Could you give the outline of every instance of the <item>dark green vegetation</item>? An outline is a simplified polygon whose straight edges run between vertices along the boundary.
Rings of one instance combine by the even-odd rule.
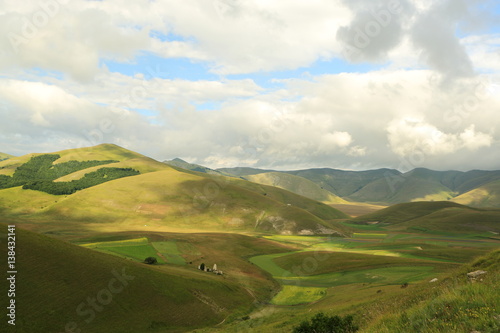
[[[96,166],[118,162],[113,160],[109,160],[99,161],[95,160],[87,161],[69,161],[57,164],[53,163],[62,156],[54,154],[46,154],[32,157],[29,161],[17,167],[12,176],[0,175],[0,189],[22,186],[25,189],[36,190],[56,195],[66,195],[71,194],[79,190],[90,187],[112,180],[120,178],[139,174],[139,172],[130,168],[102,168],[96,171],[86,174],[83,178],[69,182],[54,182],[56,179],[77,171],[90,168]]]
[[[56,182],[45,180],[34,180],[28,182],[21,188],[40,191],[55,195],[67,195],[75,193],[77,191],[104,183],[116,179],[138,175],[139,171],[129,168],[102,168],[95,171],[87,173],[84,177],[77,180],[73,180],[69,182]]]
[[[294,328],[293,333],[307,333],[311,332],[326,333],[352,333],[357,332],[359,328],[353,322],[353,316],[350,315],[345,317],[337,316],[328,316],[321,312],[313,317],[310,321],[308,320],[304,321],[298,326]]]

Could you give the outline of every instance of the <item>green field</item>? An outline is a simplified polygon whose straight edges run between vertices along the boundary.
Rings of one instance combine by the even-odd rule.
[[[310,287],[302,287],[290,285],[284,285],[279,293],[272,299],[271,304],[278,305],[295,305],[309,303],[317,301],[321,299],[326,293],[326,288]]]
[[[173,241],[166,241],[162,242],[152,242],[151,245],[155,248],[157,252],[161,253],[167,260],[167,263],[182,265],[186,263],[183,257],[181,255],[183,254],[178,250],[177,242]]]
[[[164,259],[157,255],[158,250],[150,243],[149,243],[148,239],[143,237],[144,238],[131,239],[96,243],[92,243],[82,244],[83,247],[94,249],[103,252],[114,254],[127,258],[131,258],[137,261],[144,261],[145,258],[150,257],[155,257],[158,261],[158,263],[165,263]]]

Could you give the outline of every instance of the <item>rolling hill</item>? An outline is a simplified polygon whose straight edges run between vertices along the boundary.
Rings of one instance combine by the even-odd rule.
[[[70,162],[72,166],[80,168],[90,161],[102,161],[105,165],[92,165],[87,168],[70,172],[56,179],[54,185],[79,181],[91,173],[108,168],[127,168],[139,171],[139,175],[116,179],[80,190],[70,195],[55,195],[13,187],[0,189],[0,210],[4,215],[33,221],[33,227],[40,231],[56,229],[60,232],[83,232],[87,230],[198,230],[247,232],[260,231],[275,233],[345,233],[349,229],[334,220],[349,217],[332,207],[281,189],[252,183],[244,180],[178,169],[117,146],[105,144],[94,147],[62,151],[52,154],[55,163],[45,173],[51,174],[51,170]],[[18,168],[35,159],[45,158],[46,154],[31,154],[2,163],[6,170],[12,170],[13,175],[19,174]]]
[[[0,151],[0,161],[6,160],[13,157],[15,156],[9,155],[11,154],[1,153]]]
[[[358,224],[369,224],[379,226],[389,230],[397,230],[401,231],[410,230],[453,232],[470,233],[485,232],[500,233],[500,209],[488,209],[474,208],[447,201],[440,202],[418,202],[397,204],[381,210],[352,219],[350,222]]]
[[[263,302],[269,299],[277,285],[266,274],[244,260],[240,256],[287,250],[272,242],[239,235],[209,235],[189,236],[184,240],[204,253],[206,261],[216,258],[228,264],[221,265],[228,273],[222,276],[202,272],[196,269],[196,265],[175,266],[169,265],[149,265],[98,252],[22,229],[16,227],[17,249],[16,310],[16,333],[65,332],[69,331],[133,333],[167,331],[190,331],[201,326],[212,326],[223,321],[229,316],[233,317],[247,313],[255,306],[255,302]],[[7,246],[2,246],[0,250],[2,257],[7,258]],[[7,295],[7,283],[1,283],[2,294]],[[7,297],[1,297],[2,308],[6,308]],[[170,239],[184,236],[167,234],[163,237]],[[224,252],[230,245],[233,253]],[[4,224],[0,224],[4,231],[8,227]],[[157,240],[164,236],[155,235]]]
[[[248,175],[243,178],[260,184],[263,184],[273,186],[284,189],[309,198],[318,201],[328,204],[338,204],[347,203],[347,201],[328,191],[322,188],[317,184],[305,178],[281,172],[266,172],[253,175]]]
[[[452,201],[458,203],[466,205],[481,207],[493,207],[500,208],[500,180],[496,180],[480,186],[471,190],[452,199]]]

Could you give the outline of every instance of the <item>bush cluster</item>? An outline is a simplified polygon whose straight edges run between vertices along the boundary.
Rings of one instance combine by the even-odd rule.
[[[336,315],[332,316],[328,316],[320,312],[313,317],[310,321],[308,320],[303,321],[300,325],[294,328],[293,333],[308,333],[312,332],[323,333],[353,333],[357,331],[359,327],[353,323],[353,316],[349,315],[344,317]]]

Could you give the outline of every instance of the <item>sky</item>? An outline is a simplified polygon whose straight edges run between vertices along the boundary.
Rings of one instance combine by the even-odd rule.
[[[404,172],[419,167],[442,170],[500,169],[500,2],[475,0],[130,0],[91,1],[72,0],[0,0],[0,152],[20,155],[113,143],[162,161],[177,157],[213,168],[244,166],[285,170],[321,167],[351,170],[394,168]]]

